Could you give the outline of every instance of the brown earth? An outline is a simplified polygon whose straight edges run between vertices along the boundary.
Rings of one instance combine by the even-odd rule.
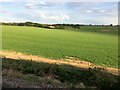
[[[13,78],[15,79],[11,78],[13,79],[7,78],[3,78],[3,85],[2,83],[3,86],[1,87],[6,88],[39,88],[43,87],[43,86],[32,84],[30,83],[32,82],[26,82],[25,80],[17,79]]]
[[[46,58],[39,57],[34,55],[29,55],[16,52],[10,51],[2,51],[1,53],[0,51],[0,55],[1,55],[6,58],[14,59],[19,60],[23,59],[24,60],[30,60],[39,62],[43,62],[51,64],[55,63],[56,64],[60,64],[58,65],[63,64],[72,65],[72,66],[81,68],[86,69],[97,67],[98,68],[104,70],[113,74],[118,75],[119,68],[118,70],[118,68],[114,68],[108,67],[98,66],[92,63],[85,61],[83,61],[77,60],[72,57],[67,57],[67,59],[63,60],[64,59],[59,60],[55,60]]]
[[[64,86],[54,86],[56,85],[47,84],[41,83],[43,84],[39,83],[34,83],[30,81],[22,80],[24,79],[12,78],[8,78],[4,77],[2,80],[3,82],[2,83],[2,87],[5,88],[57,88],[55,87],[60,88],[64,88]]]
[[[112,32],[110,33],[114,32],[118,32],[118,30],[111,30],[107,29],[109,30],[99,30],[95,32],[107,33],[109,33]]]
[[[99,30],[99,32],[111,32],[113,30]]]

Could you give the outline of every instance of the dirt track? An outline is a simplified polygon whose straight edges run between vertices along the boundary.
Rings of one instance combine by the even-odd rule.
[[[28,55],[16,52],[6,51],[2,51],[1,53],[0,51],[0,55],[1,55],[7,58],[15,59],[20,60],[20,59],[29,60],[40,62],[43,62],[51,64],[53,63],[58,64],[63,64],[72,65],[72,66],[86,69],[96,67],[106,70],[106,71],[111,73],[114,74],[118,75],[118,73],[119,69],[115,68],[111,68],[107,67],[107,68],[101,66],[97,66],[91,63],[86,61],[75,60],[74,61],[72,57],[72,61],[70,58],[65,60],[60,59],[62,60],[57,60],[49,59],[40,57],[33,55],[35,56],[31,55]]]

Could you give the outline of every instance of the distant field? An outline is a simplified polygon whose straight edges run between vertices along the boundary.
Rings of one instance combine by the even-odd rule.
[[[118,34],[117,30],[118,32],[118,27],[116,26],[80,26],[80,28],[79,29],[75,29],[71,27],[67,26],[69,27],[66,27],[66,30],[78,31],[83,32],[93,32],[105,34],[110,34],[114,35]]]
[[[98,65],[108,66],[113,67],[117,67],[118,65],[118,41],[117,28],[115,27],[103,28],[96,32],[88,32],[87,31],[90,31],[88,29],[92,30],[90,27],[81,27],[81,29],[83,28],[83,30],[80,32],[70,31],[66,29],[66,30],[49,29],[30,27],[20,26],[3,26],[2,29],[2,46],[3,50],[10,50],[29,54],[36,55],[43,57],[49,58],[56,59],[66,58],[66,56],[71,57],[77,58],[80,60],[84,60],[89,61]],[[91,27],[95,30],[99,30],[96,28],[95,28]],[[86,32],[83,32],[82,31],[84,30],[86,29]],[[103,33],[98,33],[98,32],[102,32]],[[108,34],[105,33],[109,32],[108,33]],[[113,33],[115,34],[110,34]]]

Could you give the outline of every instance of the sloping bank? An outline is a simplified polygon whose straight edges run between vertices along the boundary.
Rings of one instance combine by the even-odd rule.
[[[102,68],[96,68],[90,63],[81,61],[67,60],[62,61],[64,60],[59,61],[48,59],[42,58],[35,56],[24,55],[24,54],[13,52],[4,52],[4,55],[2,51],[1,55],[2,55],[3,76],[3,84],[11,87],[11,82],[14,83],[14,88],[18,87],[20,88],[32,86],[30,87],[32,88],[36,87],[37,88],[41,87],[46,88],[44,87],[51,88],[49,87],[68,88],[97,88],[102,90],[106,90],[106,88],[111,88],[115,90],[117,89],[119,85],[118,82],[119,75],[107,72]],[[89,66],[89,70],[88,68]]]

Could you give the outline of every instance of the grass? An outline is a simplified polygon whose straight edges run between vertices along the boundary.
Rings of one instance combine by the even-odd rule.
[[[63,58],[63,60],[66,56],[71,57],[77,58],[81,60],[84,60],[89,61],[98,65],[113,67],[118,67],[118,35],[116,34],[109,34],[94,32],[85,32],[81,31],[81,32],[70,31],[66,29],[67,30],[48,29],[31,27],[27,27],[23,26],[24,27],[14,26],[3,26],[2,29],[2,41],[3,39],[2,45],[3,50],[10,50],[18,52],[20,52],[28,54],[37,55],[43,57],[55,59],[59,59]],[[111,30],[116,30],[116,27],[112,27]],[[87,30],[91,28],[86,27],[86,31]],[[103,30],[104,28],[100,29],[98,30]],[[84,29],[85,31],[85,26]]]
[[[12,77],[22,79],[33,82],[38,83],[36,82],[42,83],[56,85],[63,85],[65,87],[74,88],[79,87],[77,88],[86,87],[96,87],[100,89],[101,90],[105,90],[107,89],[112,90],[117,90],[119,85],[118,81],[119,77],[120,76],[113,75],[109,73],[105,72],[100,69],[95,68],[93,69],[86,70],[79,68],[74,67],[69,65],[60,65],[54,64],[42,63],[44,62],[39,63],[34,61],[18,60],[9,59],[7,58],[3,58],[3,62],[2,67],[3,65],[3,77]],[[46,77],[50,77],[51,78],[46,78]]]

